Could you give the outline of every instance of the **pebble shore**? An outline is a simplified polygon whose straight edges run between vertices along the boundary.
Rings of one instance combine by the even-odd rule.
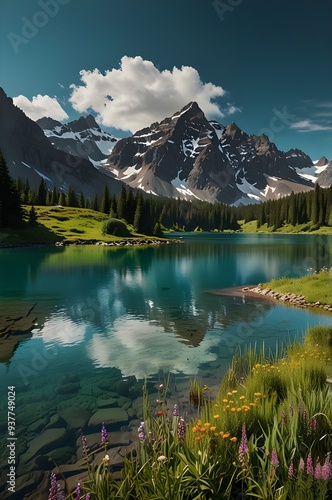
[[[326,311],[332,311],[332,305],[327,304],[323,304],[319,301],[315,302],[308,302],[304,295],[299,295],[292,293],[282,293],[274,291],[269,288],[263,288],[259,285],[254,287],[244,287],[241,289],[243,293],[258,294],[267,298],[273,299],[287,303],[296,306],[304,308],[311,307],[318,307]]]

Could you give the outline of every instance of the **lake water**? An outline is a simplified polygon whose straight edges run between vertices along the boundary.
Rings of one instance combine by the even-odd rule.
[[[7,427],[6,406],[8,386],[16,386],[16,422],[19,451],[17,455],[18,475],[24,474],[27,470],[50,469],[50,457],[54,458],[53,444],[38,447],[39,436],[47,441],[45,428],[54,429],[58,463],[74,462],[77,436],[80,426],[87,434],[99,431],[98,417],[114,421],[114,430],[125,432],[140,414],[133,401],[139,398],[142,379],[146,377],[154,384],[161,381],[170,371],[180,393],[171,395],[182,400],[184,412],[189,377],[197,376],[209,385],[217,384],[227,369],[235,350],[250,343],[264,344],[272,348],[279,342],[299,336],[312,324],[332,324],[332,315],[294,308],[262,299],[224,296],[209,293],[216,289],[257,283],[284,276],[303,276],[309,268],[332,267],[332,237],[308,235],[180,234],[172,235],[183,243],[135,248],[91,247],[53,247],[2,249],[0,253],[0,296],[2,304],[26,304],[27,310],[35,304],[36,324],[31,337],[21,341],[11,358],[0,364],[1,418],[1,465],[5,472],[8,452],[5,448]],[[107,402],[111,395],[115,399],[108,408]],[[113,419],[112,408],[119,411]]]

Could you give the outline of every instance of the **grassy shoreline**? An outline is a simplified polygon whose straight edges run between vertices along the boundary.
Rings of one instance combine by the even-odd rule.
[[[261,284],[261,287],[265,289],[269,288],[276,292],[284,294],[289,294],[304,295],[307,302],[331,305],[332,303],[332,270],[322,270],[322,271],[297,278],[283,277],[278,279],[274,279],[268,282]]]
[[[8,246],[39,245],[51,245],[60,241],[67,241],[72,242],[76,240],[113,242],[123,240],[138,240],[147,236],[134,232],[132,227],[129,226],[132,236],[127,238],[122,238],[114,236],[108,236],[102,235],[102,224],[108,217],[106,214],[89,209],[66,207],[34,206],[38,220],[36,224],[31,225],[27,222],[30,206],[24,205],[23,208],[26,213],[25,220],[19,229],[5,228],[0,230],[0,248]],[[332,234],[332,227],[323,226],[317,230],[314,225],[306,224],[296,226],[286,225],[274,232],[273,227],[268,227],[266,223],[258,229],[256,221],[245,223],[239,220],[240,229],[236,231],[226,230],[225,233],[267,234],[301,234],[328,235]],[[172,230],[167,230],[166,232],[172,233]],[[162,238],[153,238],[162,240]]]
[[[139,452],[126,458],[120,477],[115,478],[110,472],[112,451],[112,433],[108,441],[104,439],[108,422],[102,423],[101,447],[83,456],[87,469],[80,477],[79,490],[91,500],[107,500],[114,498],[125,500],[140,499],[188,500],[197,499],[208,500],[242,498],[297,500],[322,500],[332,498],[332,394],[327,380],[332,372],[332,327],[315,327],[308,330],[302,342],[297,341],[272,354],[263,348],[258,352],[252,347],[234,356],[231,367],[221,382],[217,396],[211,397],[208,387],[196,379],[190,384],[189,402],[197,408],[197,417],[188,422],[180,407],[169,408],[167,381],[157,387],[157,399],[151,402],[145,384],[143,388],[142,417],[137,436]],[[325,332],[325,342],[317,343],[317,335]],[[77,490],[66,491],[71,499],[77,498]],[[92,459],[97,453],[101,462],[96,466]],[[52,472],[60,479],[59,469]]]
[[[131,236],[123,237],[102,234],[102,225],[104,221],[108,219],[108,215],[89,209],[85,209],[69,207],[55,207],[35,206],[37,220],[35,224],[29,224],[26,219],[19,229],[5,228],[0,231],[0,247],[38,245],[52,245],[58,242],[73,243],[78,240],[82,242],[96,242],[113,243],[124,241],[135,243],[145,239],[153,239],[157,241],[165,241],[165,238],[148,236],[134,232],[133,228],[129,226],[131,230]],[[23,208],[28,212],[31,207],[25,206]]]

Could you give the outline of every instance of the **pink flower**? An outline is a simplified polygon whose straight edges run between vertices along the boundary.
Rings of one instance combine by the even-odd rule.
[[[314,468],[312,460],[311,452],[310,451],[307,458],[306,467],[306,471],[308,475],[314,476]]]
[[[244,466],[244,465],[247,460],[249,456],[249,451],[247,437],[246,432],[246,428],[245,423],[243,423],[242,430],[242,434],[238,452],[239,456],[239,460],[242,466]]]
[[[185,440],[186,429],[186,425],[184,419],[181,417],[178,424],[178,437],[181,443],[184,444]]]
[[[325,461],[322,467],[321,472],[321,478],[326,481],[330,481],[328,480],[332,479],[332,464],[330,461],[330,453],[329,451],[326,455]]]
[[[290,477],[290,478],[294,476],[294,470],[293,461],[292,461],[289,466],[288,471],[288,477]]]
[[[275,449],[273,449],[271,455],[271,463],[272,467],[277,468],[279,465],[279,461],[277,453]]]
[[[322,467],[319,461],[319,459],[317,459],[314,475],[315,479],[322,479]]]

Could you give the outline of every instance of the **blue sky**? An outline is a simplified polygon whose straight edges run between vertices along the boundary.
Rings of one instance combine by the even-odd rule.
[[[232,121],[248,133],[266,133],[280,149],[300,148],[316,160],[323,155],[332,159],[332,31],[330,26],[332,15],[332,3],[327,0],[140,0],[0,0],[0,86],[32,118],[47,114],[64,122],[92,112],[103,127],[121,137],[172,114],[190,101],[196,99],[209,119],[216,119],[226,125]]]

